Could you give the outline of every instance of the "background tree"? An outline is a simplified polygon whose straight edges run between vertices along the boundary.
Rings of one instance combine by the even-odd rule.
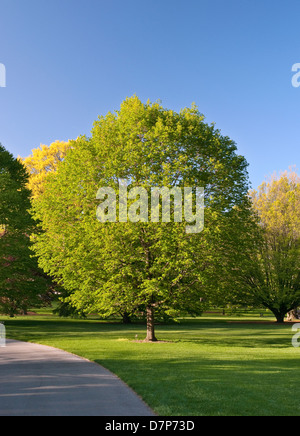
[[[72,293],[68,299],[73,305],[87,312],[96,311],[105,316],[120,312],[134,313],[143,310],[147,315],[147,340],[155,341],[154,313],[158,311],[174,316],[180,312],[198,313],[204,308],[200,298],[208,293],[210,278],[215,251],[213,243],[222,232],[223,223],[230,219],[230,212],[237,204],[242,209],[248,188],[247,164],[244,158],[236,154],[236,144],[227,137],[223,137],[213,125],[207,125],[195,105],[178,113],[162,108],[157,102],[144,104],[135,96],[122,103],[120,111],[99,118],[94,125],[91,138],[82,137],[71,143],[71,149],[56,173],[49,176],[45,185],[45,192],[34,201],[34,217],[40,221],[43,232],[36,236],[34,246],[41,268],[62,283]],[[110,186],[118,191],[120,179],[128,180],[131,189],[135,186],[144,187],[149,194],[151,187],[204,187],[206,204],[205,227],[203,232],[195,235],[185,233],[186,223],[154,223],[141,219],[136,223],[129,222],[101,223],[96,219],[96,210],[99,203],[95,196],[100,187]]]
[[[250,195],[253,214],[243,218],[243,230],[239,231],[238,224],[232,228],[230,244],[230,238],[223,238],[223,257],[222,270],[224,287],[223,295],[232,302],[241,305],[250,305],[269,309],[274,315],[278,322],[284,322],[285,315],[290,311],[300,305],[300,178],[293,170],[274,177],[265,182],[256,190],[251,191]]]
[[[27,187],[31,192],[33,198],[35,198],[43,192],[43,187],[46,179],[49,174],[56,171],[59,164],[65,157],[70,147],[70,142],[58,141],[54,141],[50,146],[42,145],[38,148],[32,150],[32,154],[24,159],[21,159],[27,169],[29,176]]]
[[[43,193],[45,181],[50,174],[56,172],[59,165],[65,158],[70,147],[70,141],[67,142],[63,141],[56,141],[49,145],[43,145],[33,150],[31,155],[23,159],[19,158],[22,161],[26,168],[29,176],[27,186],[31,193],[31,198],[35,199]],[[60,316],[81,316],[83,315],[67,302],[63,302],[59,301],[55,306],[54,313]],[[56,282],[52,281],[51,287],[55,296],[60,295],[66,297],[69,295],[68,291],[61,286],[58,286]]]
[[[279,176],[273,176],[270,181],[263,183],[258,190],[251,193],[254,209],[258,216],[263,235],[263,243],[259,253],[256,274],[251,279],[251,285],[255,296],[259,302],[273,312],[278,322],[283,322],[286,314],[293,309],[300,305],[300,179],[295,171],[289,170]]]
[[[30,204],[30,192],[27,188],[28,176],[24,165],[14,157],[0,145],[0,257],[0,310],[12,316],[21,311],[26,312],[31,305],[41,304],[41,297],[45,294],[47,289],[45,279],[41,270],[38,269],[36,260],[31,258],[30,244],[29,235],[33,228],[34,222],[29,214]]]

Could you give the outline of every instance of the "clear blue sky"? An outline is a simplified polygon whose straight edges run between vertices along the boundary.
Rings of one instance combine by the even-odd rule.
[[[177,111],[195,102],[209,123],[214,121],[220,130],[237,142],[239,152],[248,159],[250,179],[254,187],[275,171],[285,170],[291,165],[300,166],[300,88],[292,88],[292,65],[300,61],[300,35],[299,30],[300,0],[105,0],[0,0],[0,63],[5,64],[7,75],[7,88],[0,88],[0,142],[15,155],[28,156],[33,148],[59,140],[73,139],[82,134],[90,135],[93,121],[100,115],[118,109],[122,100],[136,93],[143,101],[160,99],[164,107]]]

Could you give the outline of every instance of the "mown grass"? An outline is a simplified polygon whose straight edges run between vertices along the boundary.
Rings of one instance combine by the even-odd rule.
[[[291,342],[293,334],[290,324],[280,325],[273,323],[255,324],[250,322],[257,318],[247,318],[206,316],[195,320],[183,320],[178,324],[163,325],[157,326],[157,337],[164,342],[150,344],[135,341],[145,338],[145,326],[136,324],[129,325],[92,319],[86,320],[67,320],[45,315],[33,317],[21,317],[14,319],[5,319],[8,338],[40,343],[60,348],[101,364],[116,374],[137,392],[160,416],[300,416],[300,404],[296,400],[295,390],[300,383],[300,348],[293,348]]]

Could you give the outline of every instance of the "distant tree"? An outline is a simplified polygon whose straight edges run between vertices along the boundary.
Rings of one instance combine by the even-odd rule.
[[[283,322],[286,314],[300,305],[300,178],[295,171],[289,170],[279,176],[273,176],[270,181],[263,183],[258,190],[251,193],[254,210],[258,215],[263,237],[263,241],[257,261],[257,268],[252,278],[249,277],[249,282],[258,301],[273,312],[278,322]]]
[[[120,111],[101,117],[95,122],[91,138],[82,137],[71,143],[71,149],[55,174],[47,179],[44,192],[34,203],[34,217],[41,222],[42,232],[36,237],[34,246],[41,267],[66,287],[71,293],[67,300],[79,309],[108,316],[114,313],[145,313],[147,320],[147,341],[156,341],[154,326],[156,313],[175,316],[181,313],[200,313],[203,309],[202,296],[209,291],[212,267],[215,261],[215,244],[223,231],[224,223],[231,219],[232,210],[236,206],[243,207],[244,198],[248,190],[247,164],[244,158],[236,153],[236,144],[227,137],[222,136],[214,126],[204,123],[204,118],[195,106],[177,113],[163,108],[157,103],[144,104],[135,96],[122,103]],[[137,222],[99,222],[96,218],[96,211],[101,202],[95,197],[100,187],[112,187],[118,192],[120,180],[127,180],[130,188],[143,187],[149,195],[152,187],[205,187],[205,229],[199,234],[187,234],[185,222],[149,222],[148,214],[137,216]],[[137,207],[133,197],[127,205]],[[174,219],[174,204],[171,209],[171,214]]]
[[[31,258],[30,241],[29,236],[35,224],[29,213],[30,205],[30,191],[27,189],[28,177],[25,167],[20,161],[16,159],[0,144],[0,310],[3,312],[13,316],[20,311],[26,312],[29,306],[41,304],[41,299],[47,291],[47,282],[44,277],[43,272],[38,268],[36,260]]]
[[[238,232],[238,226],[233,227],[230,248],[227,244],[228,238],[223,240],[225,245],[223,260],[223,276],[227,285],[223,295],[231,301],[240,304],[246,304],[269,309],[274,315],[279,323],[283,323],[286,314],[300,305],[300,179],[296,172],[291,170],[281,174],[280,176],[274,175],[269,181],[265,181],[257,190],[253,190],[250,194],[253,212],[252,217],[244,221],[244,231]],[[227,257],[226,252],[232,254]]]
[[[45,145],[41,145],[39,148],[33,149],[31,155],[21,160],[25,165],[29,174],[28,185],[27,185],[31,192],[34,199],[35,198],[40,195],[43,191],[44,184],[46,179],[49,174],[55,172],[60,162],[62,162],[66,155],[70,147],[70,142],[56,141],[49,146]]]
[[[31,193],[31,199],[37,199],[44,191],[44,186],[46,181],[49,176],[57,171],[59,165],[65,158],[70,147],[70,141],[67,142],[63,141],[56,141],[49,145],[44,145],[32,150],[32,154],[25,158],[18,158],[22,161],[26,168],[29,176],[27,186]],[[78,311],[67,302],[61,302],[60,300],[54,311],[54,313],[64,317],[73,316],[81,316],[80,311]],[[70,294],[62,286],[58,286],[54,280],[52,284],[53,289],[56,296],[60,295],[66,298]]]

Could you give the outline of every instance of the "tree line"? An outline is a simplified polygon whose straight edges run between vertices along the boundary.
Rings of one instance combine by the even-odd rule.
[[[97,313],[104,317],[119,314],[125,321],[134,316],[145,317],[147,326],[146,340],[155,342],[155,319],[200,314],[210,305],[227,305],[264,307],[272,311],[278,322],[283,322],[286,314],[300,305],[299,231],[300,181],[296,171],[290,170],[263,183],[257,191],[251,190],[246,159],[238,154],[236,143],[224,135],[212,124],[207,124],[195,104],[177,113],[164,108],[158,103],[142,103],[137,96],[125,99],[118,111],[99,117],[94,123],[90,137],[83,136],[68,142],[59,142],[33,150],[32,155],[22,160],[16,159],[1,146],[0,151],[0,187],[1,191],[0,214],[0,311],[12,315],[49,300],[54,294],[59,295],[61,313]],[[100,188],[111,187],[117,192],[121,180],[128,180],[128,189],[143,187],[147,193],[154,187],[180,188],[191,187],[204,187],[204,229],[194,235],[186,232],[186,222],[152,222],[138,211],[138,198],[130,200],[136,209],[136,222],[99,221],[95,215],[101,201],[96,196]],[[176,203],[172,201],[170,212],[174,219]]]

